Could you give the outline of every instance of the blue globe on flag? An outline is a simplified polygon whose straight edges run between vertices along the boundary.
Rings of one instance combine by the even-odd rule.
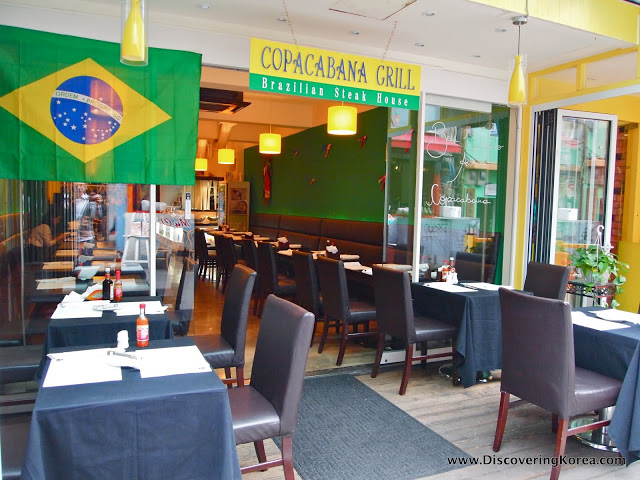
[[[71,141],[85,145],[98,144],[108,140],[116,133],[122,123],[123,113],[123,108],[121,99],[117,92],[105,81],[91,76],[77,76],[69,79],[60,84],[54,93],[51,100],[50,109],[53,121],[58,131]]]

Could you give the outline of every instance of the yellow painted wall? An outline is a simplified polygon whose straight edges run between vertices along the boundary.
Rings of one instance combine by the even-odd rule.
[[[632,312],[637,312],[638,310],[640,295],[640,242],[635,242],[621,241],[618,248],[619,252],[619,258],[623,261],[630,264],[630,268],[626,276],[627,280],[623,287],[624,292],[616,296],[616,300],[620,303],[619,309]]]
[[[638,43],[638,35],[637,31],[639,7],[630,3],[618,0],[529,0],[528,5],[529,16],[595,33],[634,44]],[[525,14],[526,0],[469,0],[509,11]]]

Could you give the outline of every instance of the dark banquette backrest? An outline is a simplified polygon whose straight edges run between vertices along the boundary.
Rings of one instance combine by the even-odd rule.
[[[357,253],[360,257],[360,262],[364,264],[382,263],[383,251],[383,224],[380,222],[366,222],[350,220],[330,219],[323,219],[322,226],[322,233],[320,239],[320,246],[325,247],[327,240],[334,242],[338,249],[342,253]]]
[[[303,250],[319,250],[319,241],[323,220],[322,218],[314,217],[309,217],[281,215],[279,231],[279,237],[285,236],[290,244],[301,244]]]
[[[252,213],[250,216],[250,229],[253,234],[268,237],[272,240],[276,240],[280,224],[281,214],[257,213]]]

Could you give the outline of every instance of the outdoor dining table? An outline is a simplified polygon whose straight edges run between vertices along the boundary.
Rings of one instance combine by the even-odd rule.
[[[41,378],[46,361],[46,355],[55,349],[60,348],[107,344],[115,347],[118,332],[122,330],[128,330],[130,344],[135,344],[137,314],[120,316],[114,311],[96,311],[97,316],[84,316],[80,313],[69,318],[51,318],[46,329],[46,334],[41,363],[36,377]],[[149,333],[151,341],[173,338],[171,320],[165,313],[153,314],[146,313],[149,321]],[[138,308],[140,303],[160,302],[160,297],[146,297],[132,297],[122,304],[132,303]],[[91,306],[94,302],[80,302],[87,306]],[[73,313],[74,305],[70,304],[67,308]],[[95,302],[98,306],[101,302]]]
[[[455,326],[459,328],[455,346],[459,357],[457,368],[463,387],[469,387],[477,383],[477,371],[501,369],[502,353],[501,312],[497,285],[481,284],[487,289],[467,288],[461,285],[453,285],[439,282],[413,283],[411,286],[415,309],[422,314]]]
[[[597,321],[592,323],[584,322],[577,324],[574,316],[574,343],[576,366],[595,371],[622,381],[622,387],[608,429],[608,433],[615,446],[624,457],[628,463],[639,460],[640,454],[640,325],[626,322],[609,322]],[[609,316],[628,315],[627,313],[599,307],[582,307],[574,310],[583,313],[592,318],[596,318],[596,314]],[[636,322],[639,316],[635,315]]]
[[[226,387],[212,371],[143,378],[137,369],[121,368],[121,380],[40,388],[35,403],[22,473],[22,479],[83,480],[87,478],[152,480],[159,479],[241,479]],[[145,350],[194,346],[193,340],[189,336],[168,340],[153,340]],[[87,347],[67,348],[53,351],[83,350]],[[45,374],[52,363],[48,358]]]

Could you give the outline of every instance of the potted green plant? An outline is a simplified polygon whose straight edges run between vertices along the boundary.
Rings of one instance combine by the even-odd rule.
[[[595,286],[613,284],[615,287],[615,295],[623,292],[622,286],[626,281],[624,274],[628,271],[629,265],[620,261],[616,255],[598,245],[589,245],[585,248],[581,247],[577,249],[569,255],[570,264],[575,268],[577,273],[584,281],[588,291],[592,291]],[[615,307],[619,305],[617,301],[613,298],[608,306]]]

